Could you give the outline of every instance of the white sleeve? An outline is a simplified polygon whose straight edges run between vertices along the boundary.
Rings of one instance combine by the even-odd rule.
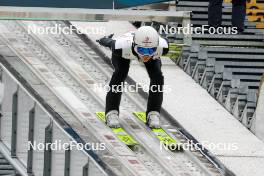
[[[119,38],[121,39],[117,39],[115,43],[115,49],[119,49],[128,48],[132,46],[132,42],[130,38]]]
[[[164,48],[168,48],[168,46],[169,48],[168,43],[164,38],[160,37],[159,40],[159,47]]]

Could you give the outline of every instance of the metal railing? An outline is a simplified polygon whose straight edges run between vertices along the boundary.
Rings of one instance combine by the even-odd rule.
[[[183,68],[185,72],[191,76],[198,83],[209,92],[212,96],[249,129],[251,129],[254,122],[257,97],[259,83],[261,78],[260,74],[263,73],[264,68],[263,55],[263,50],[259,48],[243,48],[243,51],[239,48],[219,47],[214,47],[195,45],[184,48],[181,56],[178,61],[179,66]]]
[[[164,23],[171,22],[175,23],[176,22],[180,23],[183,27],[187,27],[191,26],[191,11],[166,11],[144,10],[133,10],[129,9],[123,10],[124,9],[119,10],[103,9],[88,9],[66,8],[53,8],[31,7],[14,7],[0,6],[0,20],[58,20],[81,21],[107,21],[111,20],[124,21],[131,21],[154,22],[160,22]],[[191,45],[192,41],[191,33],[183,35],[183,41],[185,45]]]
[[[55,175],[72,175],[87,176],[91,174],[96,175],[103,175],[112,174],[106,167],[100,160],[95,152],[86,150],[79,150],[76,148],[72,148],[72,150],[52,150],[51,145],[43,149],[43,145],[58,142],[61,144],[69,144],[73,141],[84,144],[84,142],[78,134],[54,111],[48,106],[29,85],[5,60],[1,55],[0,57],[1,77],[4,94],[3,100],[1,104],[2,116],[0,119],[0,151],[9,161],[21,175],[42,175],[46,176]]]
[[[262,140],[264,141],[264,132],[263,128],[264,118],[264,107],[263,109],[264,103],[264,75],[263,73],[262,77],[259,90],[258,96],[257,107],[255,113],[255,118],[252,120],[254,121],[252,126],[252,130],[256,135],[258,137]]]

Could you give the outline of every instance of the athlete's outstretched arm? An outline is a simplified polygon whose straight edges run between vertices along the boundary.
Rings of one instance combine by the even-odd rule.
[[[95,41],[97,42],[101,45],[105,47],[107,47],[111,49],[113,53],[112,57],[122,57],[122,49],[115,49],[115,46],[116,40],[112,39],[112,38],[114,34],[110,34],[112,35],[106,36],[98,40]]]
[[[110,34],[112,35],[106,36],[98,40],[96,40],[99,44],[105,47],[110,47],[108,48],[113,49],[115,41],[115,40],[112,39],[112,38],[114,34]]]

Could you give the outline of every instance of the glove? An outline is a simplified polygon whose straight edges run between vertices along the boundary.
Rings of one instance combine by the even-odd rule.
[[[107,37],[109,38],[113,39],[112,38],[114,35],[115,34],[111,34]]]
[[[97,42],[101,45],[104,46],[108,46],[108,44],[111,40],[112,42],[112,36],[113,38],[114,34],[110,34],[109,36],[105,36],[102,38],[95,41]]]

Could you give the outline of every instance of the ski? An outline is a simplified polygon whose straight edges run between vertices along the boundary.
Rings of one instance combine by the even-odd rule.
[[[154,133],[158,140],[159,140],[167,147],[171,150],[182,150],[182,145],[181,143],[177,141],[173,138],[162,128],[150,128],[153,133]],[[145,124],[147,123],[147,119],[146,114],[145,112],[134,112],[133,115]]]
[[[111,128],[111,129],[114,133],[119,139],[119,140],[125,144],[129,147],[133,147],[139,144],[138,143],[131,135],[130,135],[121,127],[119,128]],[[105,112],[96,112],[97,117],[103,122],[106,123]]]

